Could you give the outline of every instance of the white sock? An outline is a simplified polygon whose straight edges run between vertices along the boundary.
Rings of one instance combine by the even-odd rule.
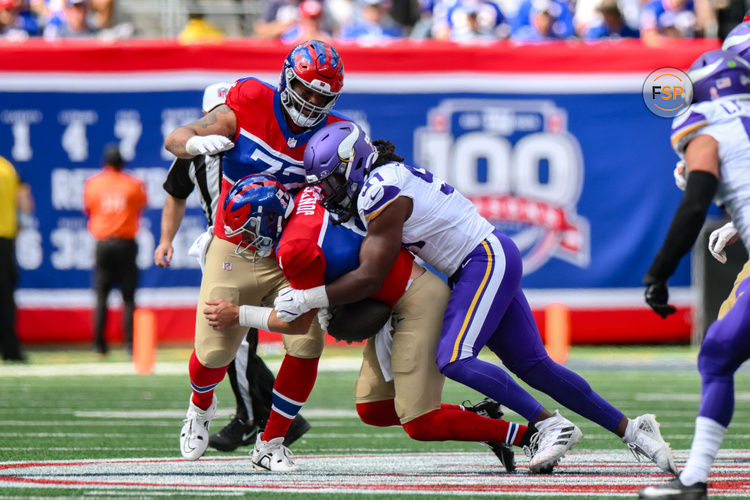
[[[635,425],[633,419],[628,419],[628,423],[623,437],[622,438],[622,442],[627,443],[631,443],[634,439],[634,434],[636,430]]]
[[[695,433],[688,459],[686,464],[680,476],[680,481],[687,487],[699,482],[707,482],[711,466],[717,456],[727,429],[714,420],[704,417],[698,416],[696,420]]]

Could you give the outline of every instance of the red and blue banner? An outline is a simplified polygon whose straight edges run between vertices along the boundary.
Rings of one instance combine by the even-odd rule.
[[[375,138],[389,138],[409,163],[431,170],[473,200],[483,215],[515,239],[524,256],[524,286],[536,310],[551,302],[564,302],[572,309],[574,342],[686,340],[689,336],[691,303],[689,265],[684,261],[669,284],[681,313],[664,321],[643,304],[640,280],[659,247],[681,194],[673,185],[671,172],[676,158],[669,145],[670,121],[651,114],[643,103],[640,89],[648,73],[665,65],[685,69],[703,51],[717,47],[716,41],[683,41],[665,48],[646,48],[637,41],[594,43],[462,45],[449,43],[399,42],[378,47],[338,46],[346,69],[345,91],[335,107],[358,122]],[[182,46],[170,41],[135,41],[116,44],[31,42],[27,44],[0,46],[0,154],[10,160],[32,188],[36,203],[36,225],[20,232],[17,244],[22,277],[18,293],[20,334],[25,341],[88,340],[93,294],[90,290],[93,246],[82,210],[83,181],[98,171],[104,144],[118,141],[130,171],[146,180],[149,202],[138,237],[140,278],[137,304],[160,311],[161,340],[190,340],[200,274],[197,263],[186,255],[191,240],[206,228],[197,200],[193,198],[175,242],[176,254],[170,269],[155,268],[152,255],[159,238],[161,209],[165,195],[161,187],[172,158],[163,148],[164,137],[176,127],[199,117],[204,86],[251,75],[276,85],[288,46],[245,40],[209,46]]]

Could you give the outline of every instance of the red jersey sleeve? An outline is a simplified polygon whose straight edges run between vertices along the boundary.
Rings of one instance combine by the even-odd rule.
[[[310,244],[310,240],[302,239],[286,240],[282,239],[276,254],[278,264],[288,282],[294,289],[307,289],[319,286],[324,284],[325,266],[325,259],[319,247]]]
[[[263,82],[252,78],[237,80],[229,90],[226,97],[225,104],[230,107],[235,114],[238,124],[245,121],[243,114],[252,113],[257,113],[259,109],[266,109],[262,102],[256,106],[254,102],[262,99],[263,94],[273,93],[273,89]],[[238,125],[233,141],[236,142],[237,138],[240,133],[240,128]]]

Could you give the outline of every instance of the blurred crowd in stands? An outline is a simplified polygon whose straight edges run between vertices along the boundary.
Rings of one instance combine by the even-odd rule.
[[[741,20],[746,8],[746,0],[260,0],[260,14],[245,35],[265,39],[279,39],[290,44],[311,38],[372,43],[395,39],[435,39],[477,43],[505,39],[527,42],[578,39],[588,40],[641,37],[647,43],[657,43],[664,38],[721,37]],[[115,0],[0,0],[0,38],[16,40],[39,36],[49,40],[64,38],[125,38],[141,35],[134,24],[128,22],[114,23]],[[186,6],[187,21],[178,38],[184,44],[221,40],[225,35],[220,24],[211,20],[210,7],[192,10]]]

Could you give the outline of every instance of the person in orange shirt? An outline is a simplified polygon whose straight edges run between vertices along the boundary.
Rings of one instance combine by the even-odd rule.
[[[147,200],[144,183],[139,179],[123,172],[124,163],[117,145],[107,145],[103,157],[103,171],[89,178],[84,185],[84,211],[89,218],[88,229],[96,241],[94,277],[94,286],[96,294],[95,331],[93,350],[98,353],[106,355],[108,348],[104,336],[106,321],[108,295],[115,283],[120,283],[123,301],[123,329],[126,352],[132,354],[134,300],[137,277],[136,257],[137,253],[136,235],[140,215],[146,204]]]

